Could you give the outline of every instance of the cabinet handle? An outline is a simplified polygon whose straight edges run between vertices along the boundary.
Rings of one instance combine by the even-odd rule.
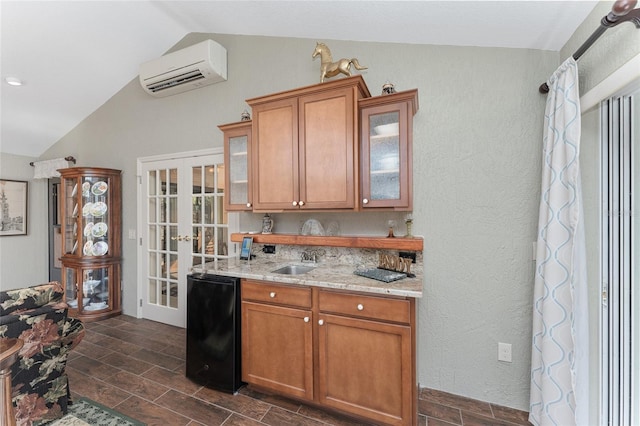
[[[275,298],[276,297],[276,293],[274,292],[270,292],[270,296],[271,298]]]
[[[297,206],[297,201],[293,201],[292,204],[293,206]]]
[[[177,239],[178,241],[182,241],[183,239],[184,238],[180,235],[179,235],[176,237],[171,238],[175,240]]]
[[[300,205],[298,206],[304,206],[305,202],[301,200],[298,204]]]
[[[318,322],[318,323],[321,327],[324,323],[324,320],[320,319]]]
[[[368,204],[369,200],[366,198],[364,198],[362,202],[364,203],[362,204]]]
[[[175,237],[171,237],[171,240],[174,241],[178,239],[178,238],[174,236]]]
[[[304,317],[304,322],[307,323],[311,320],[310,319],[307,315],[307,317]]]
[[[188,235],[184,237],[185,242],[186,241],[190,241],[191,237]]]
[[[358,304],[357,306],[357,310],[362,311],[364,308],[363,304]]]
[[[252,208],[252,205],[249,201],[247,204],[246,202],[246,207],[250,208],[251,206]]]

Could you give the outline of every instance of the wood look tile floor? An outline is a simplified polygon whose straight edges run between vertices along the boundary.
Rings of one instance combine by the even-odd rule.
[[[70,356],[67,368],[73,398],[86,397],[152,426],[195,425],[219,426],[288,425],[294,426],[311,425],[366,425],[367,423],[325,411],[284,398],[258,391],[249,387],[243,387],[236,396],[223,393],[198,385],[185,377],[185,348],[186,330],[147,320],[122,315],[108,320],[85,324],[87,330],[85,338]],[[438,426],[462,425],[466,426],[513,425],[528,425],[527,413],[430,389],[421,389],[419,403],[419,425]]]

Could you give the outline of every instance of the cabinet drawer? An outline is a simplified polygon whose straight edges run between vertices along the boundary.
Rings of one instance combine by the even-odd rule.
[[[359,295],[360,294],[347,294],[321,290],[319,293],[319,308],[322,313],[332,313],[402,323],[411,323],[411,316],[410,301],[402,299],[392,299],[383,297]]]
[[[242,300],[249,300],[268,303],[301,307],[307,308],[311,308],[311,289],[306,287],[297,287],[282,285],[246,280],[242,281]]]

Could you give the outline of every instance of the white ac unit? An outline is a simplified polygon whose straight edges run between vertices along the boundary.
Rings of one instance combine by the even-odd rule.
[[[227,80],[227,63],[226,48],[212,40],[206,40],[188,47],[165,55],[157,59],[144,63],[140,67],[139,79],[143,89],[151,95],[157,97],[162,97],[171,95]]]

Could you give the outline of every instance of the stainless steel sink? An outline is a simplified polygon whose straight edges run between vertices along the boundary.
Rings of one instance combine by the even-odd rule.
[[[287,265],[287,266],[280,268],[276,270],[272,271],[272,273],[281,274],[292,275],[296,275],[303,274],[315,269],[315,267],[300,265]]]

